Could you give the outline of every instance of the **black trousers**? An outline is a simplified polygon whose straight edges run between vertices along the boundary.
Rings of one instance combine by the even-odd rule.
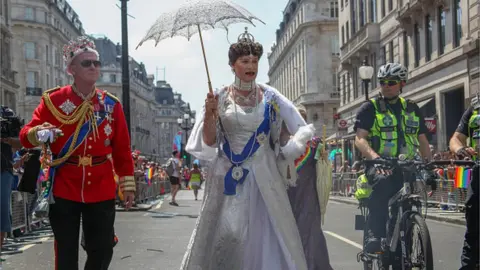
[[[114,236],[115,205],[115,201],[111,200],[95,203],[84,203],[76,202],[59,198],[55,198],[55,203],[50,206],[49,216],[51,225],[55,239],[55,270],[78,270],[79,235],[80,223],[80,219],[82,219],[82,227],[85,237],[85,248],[87,255],[87,259],[84,270],[107,270],[111,261],[113,254],[113,249],[112,240]]]
[[[367,220],[367,225],[372,234],[378,238],[386,237],[386,225],[388,218],[388,202],[391,197],[403,187],[403,172],[397,169],[390,175],[377,174],[376,170],[373,166],[366,169],[366,176],[370,184],[378,182],[375,186],[369,198],[368,209],[369,207],[369,212]]]
[[[480,170],[479,166],[473,167],[472,176],[472,180],[468,188],[467,195],[467,199],[465,203],[466,209],[465,218],[466,216],[466,230],[463,249],[461,259],[461,266],[460,270],[475,270],[479,262],[479,178]]]

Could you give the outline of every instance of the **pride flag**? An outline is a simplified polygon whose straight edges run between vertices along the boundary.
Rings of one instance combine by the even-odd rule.
[[[312,154],[312,151],[310,145],[308,145],[304,154],[297,159],[296,159],[294,163],[295,163],[296,170],[297,172],[305,165],[309,158]]]
[[[463,167],[456,167],[455,172],[454,180],[454,184],[455,188],[467,188],[468,185],[471,179],[471,174],[472,170],[470,169],[466,169]]]
[[[152,167],[151,167],[147,169],[145,175],[145,180],[148,185],[151,185],[151,181],[153,177],[154,173],[154,171]]]

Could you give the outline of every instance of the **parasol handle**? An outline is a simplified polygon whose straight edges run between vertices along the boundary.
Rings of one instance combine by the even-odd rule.
[[[324,152],[325,151],[326,145],[326,125],[324,125],[322,126],[323,130],[323,142],[322,146]]]
[[[206,58],[206,55],[204,46],[203,39],[200,26],[201,25],[197,24],[200,40],[203,54],[204,62],[206,70],[208,81],[209,92],[212,94],[213,94],[213,90],[211,82],[210,77],[208,66]]]

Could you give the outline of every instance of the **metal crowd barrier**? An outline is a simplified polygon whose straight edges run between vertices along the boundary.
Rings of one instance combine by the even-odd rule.
[[[11,255],[23,252],[21,248],[26,245],[41,243],[46,237],[50,237],[53,235],[47,218],[43,218],[41,219],[34,217],[33,212],[37,202],[37,196],[40,195],[40,189],[36,189],[39,190],[37,194],[32,194],[16,191],[12,191],[11,200],[11,213],[12,230],[8,234],[3,246],[1,253],[3,255]]]
[[[169,179],[167,178],[154,177],[149,186],[149,184],[145,180],[145,176],[136,176],[136,203],[138,204],[145,203],[149,201],[157,199],[159,196],[167,194],[171,192],[171,187]]]
[[[428,196],[427,202],[429,206],[441,208],[445,210],[461,210],[464,208],[464,204],[467,194],[467,190],[462,188],[454,188],[454,180],[441,179],[437,179],[437,189],[430,198]],[[358,177],[356,173],[332,173],[332,189],[331,191],[332,195],[350,197],[354,195],[356,188],[356,181]],[[430,187],[428,187],[428,191],[430,191]]]

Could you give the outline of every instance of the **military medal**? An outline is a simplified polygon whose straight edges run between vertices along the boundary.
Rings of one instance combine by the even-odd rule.
[[[111,134],[112,132],[112,126],[111,128],[110,124],[107,123],[104,128],[104,131],[108,138]]]
[[[63,103],[58,107],[67,115],[70,115],[76,108],[76,106],[68,99]]]
[[[232,175],[233,179],[235,179],[236,181],[240,181],[238,180],[242,179],[244,173],[243,172],[243,168],[239,166],[234,166],[236,167],[233,167],[232,171]]]
[[[111,145],[109,144],[111,143],[109,139],[107,139],[104,141],[104,145],[107,146]]]
[[[106,118],[109,123],[112,123],[110,122],[114,120],[112,116],[110,115],[112,114],[108,114],[107,113]]]

